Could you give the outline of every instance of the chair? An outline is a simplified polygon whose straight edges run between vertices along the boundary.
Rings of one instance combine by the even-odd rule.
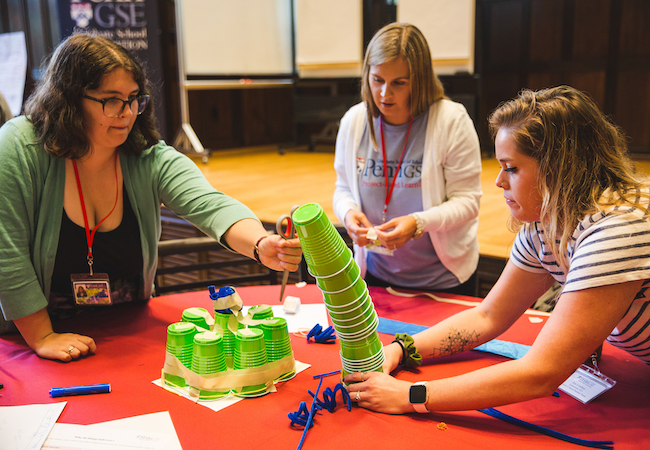
[[[221,286],[231,285],[236,286],[270,284],[278,284],[278,273],[260,265],[254,260],[227,249],[214,239],[205,235],[188,222],[163,207],[161,217],[163,229],[162,239],[158,244],[159,261],[155,279],[155,295],[205,289],[210,285]]]

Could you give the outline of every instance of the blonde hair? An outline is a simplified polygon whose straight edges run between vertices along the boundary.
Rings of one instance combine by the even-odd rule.
[[[409,67],[410,83],[411,116],[416,117],[424,112],[436,101],[445,97],[443,85],[435,74],[432,65],[432,60],[428,44],[422,32],[415,26],[404,23],[391,23],[380,29],[373,37],[367,47],[364,60],[362,79],[361,96],[367,108],[367,119],[370,126],[370,135],[373,146],[377,147],[377,142],[372,125],[372,119],[380,115],[379,108],[375,105],[369,85],[369,74],[371,66],[379,65],[403,57]]]
[[[523,90],[516,98],[500,105],[489,117],[489,126],[493,139],[499,130],[506,130],[519,152],[535,159],[538,164],[537,186],[542,198],[540,217],[541,226],[554,256],[563,269],[568,270],[567,245],[575,228],[584,217],[611,206],[637,206],[648,215],[648,209],[640,205],[641,197],[649,198],[640,192],[647,180],[636,175],[634,165],[628,156],[626,139],[622,131],[607,119],[588,95],[568,86],[560,86],[539,91]],[[513,231],[522,224],[511,216],[509,225]]]

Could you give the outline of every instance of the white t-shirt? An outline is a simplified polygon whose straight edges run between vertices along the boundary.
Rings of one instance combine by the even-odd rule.
[[[577,226],[567,246],[569,261],[569,269],[568,274],[561,269],[545,241],[545,237],[538,222],[527,223],[520,229],[511,252],[511,260],[518,267],[529,272],[548,272],[563,286],[563,292],[568,292],[638,280],[645,280],[630,307],[606,340],[650,365],[650,220],[643,216],[643,211],[625,206],[612,209],[585,217]]]

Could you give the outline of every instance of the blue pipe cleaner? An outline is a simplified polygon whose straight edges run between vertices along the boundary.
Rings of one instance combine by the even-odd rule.
[[[298,411],[289,413],[288,416],[291,420],[291,426],[298,425],[305,427],[307,424],[309,417],[309,410],[307,409],[306,402],[302,401],[300,404]],[[310,428],[315,424],[310,421]],[[318,405],[317,407],[319,410],[320,408]]]
[[[210,285],[208,288],[210,297],[213,301],[226,296],[234,294],[236,292],[233,287],[229,286],[222,287],[217,291],[214,285]],[[223,314],[232,314],[232,310],[229,308],[222,310],[216,310],[216,312]]]
[[[308,392],[315,400],[320,407],[327,410],[332,413],[336,407],[336,393],[341,390],[343,404],[347,406],[348,411],[351,411],[351,401],[350,396],[348,392],[341,383],[338,383],[333,390],[328,387],[323,391],[323,400],[321,400],[314,394],[308,389]]]
[[[307,432],[313,425],[313,419],[315,412],[325,409],[332,413],[336,407],[336,391],[341,391],[343,403],[347,405],[348,411],[351,411],[351,400],[349,394],[342,384],[338,383],[332,391],[328,386],[323,393],[323,400],[319,400],[318,396],[321,386],[324,377],[332,374],[336,372],[331,372],[325,374],[314,376],[320,378],[316,393],[314,393],[310,390],[307,391],[313,397],[311,409],[308,414],[306,402],[301,401],[298,411],[289,413],[288,416],[291,420],[291,426],[297,424],[304,427],[303,433],[300,441],[297,450],[301,449],[305,439]]]
[[[548,436],[575,444],[587,447],[612,450],[613,448],[614,441],[603,441],[589,440],[577,438],[537,425],[515,418],[493,408],[479,409],[478,411],[504,421]]]
[[[321,324],[316,324],[309,332],[307,336],[307,342],[313,337],[315,343],[329,344],[333,344],[337,337],[334,334],[334,329],[331,325],[323,331]]]

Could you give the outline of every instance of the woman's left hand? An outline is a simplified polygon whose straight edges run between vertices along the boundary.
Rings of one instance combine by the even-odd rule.
[[[343,382],[347,384],[347,389],[352,400],[362,407],[378,412],[390,414],[399,414],[415,412],[409,401],[409,393],[410,387],[413,383],[396,379],[391,376],[381,372],[357,372],[344,377]]]
[[[411,215],[406,215],[394,218],[385,223],[375,227],[379,240],[383,246],[390,250],[395,250],[405,245],[413,236],[417,228],[416,220]]]
[[[296,238],[287,240],[278,235],[270,235],[260,241],[259,248],[259,253],[260,259],[264,265],[274,270],[279,271],[288,270],[293,272],[297,270],[302,258],[302,251],[299,239]]]

